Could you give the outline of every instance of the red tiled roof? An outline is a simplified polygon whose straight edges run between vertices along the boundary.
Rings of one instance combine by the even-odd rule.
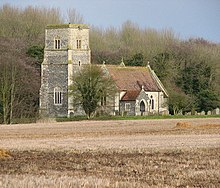
[[[131,92],[123,97],[131,96],[132,99],[134,95],[135,97],[134,91],[140,91],[143,85],[146,92],[147,91],[161,91],[156,82],[153,78],[151,73],[150,72],[149,68],[145,67],[123,67],[111,65],[106,65],[106,67],[114,81],[115,81],[116,85],[117,86],[119,90],[123,90]]]
[[[140,92],[140,90],[130,91],[130,90],[126,92],[124,96],[123,96],[121,100],[124,101],[132,101],[136,100],[136,99],[138,96]]]

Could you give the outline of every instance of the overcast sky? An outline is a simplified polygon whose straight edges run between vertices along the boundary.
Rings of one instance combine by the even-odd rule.
[[[25,7],[29,5],[36,6],[55,7],[60,8],[64,14],[68,8],[74,8],[83,16],[86,23],[105,28],[111,26],[120,27],[125,21],[130,20],[143,28],[153,28],[158,30],[165,29],[172,29],[180,38],[185,39],[192,37],[201,37],[207,40],[220,43],[220,0],[0,0],[0,5],[7,3],[15,6]]]

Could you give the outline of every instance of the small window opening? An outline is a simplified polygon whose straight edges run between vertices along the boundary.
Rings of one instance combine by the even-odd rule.
[[[154,109],[154,100],[152,94],[151,97],[150,101],[151,109]]]
[[[101,99],[101,106],[106,106],[107,102],[106,95],[104,95]]]
[[[60,49],[61,47],[61,40],[59,39],[55,39],[55,49]]]
[[[79,66],[81,66],[81,62],[80,61],[78,62]]]
[[[81,49],[81,40],[77,40],[77,49]]]
[[[61,105],[62,103],[62,93],[60,88],[55,88],[54,91],[54,104],[57,105]]]
[[[130,103],[125,103],[125,111],[130,111],[131,105],[130,107]]]

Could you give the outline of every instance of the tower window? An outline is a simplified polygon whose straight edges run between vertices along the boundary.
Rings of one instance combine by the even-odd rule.
[[[77,40],[77,49],[81,49],[81,40]]]
[[[81,62],[80,61],[78,62],[79,66],[81,66]]]
[[[56,87],[54,90],[54,104],[57,105],[62,105],[62,94],[61,89]]]
[[[55,49],[60,49],[61,47],[61,40],[59,39],[55,39]]]

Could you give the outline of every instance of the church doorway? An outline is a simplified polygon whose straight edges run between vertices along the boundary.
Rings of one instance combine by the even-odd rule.
[[[145,103],[142,101],[141,100],[140,107],[141,115],[142,117],[145,111]]]

